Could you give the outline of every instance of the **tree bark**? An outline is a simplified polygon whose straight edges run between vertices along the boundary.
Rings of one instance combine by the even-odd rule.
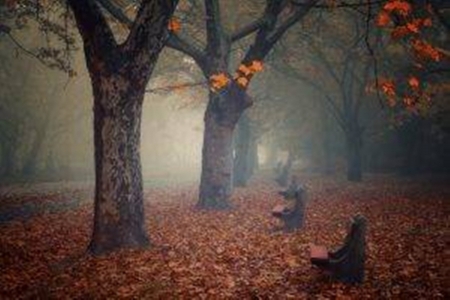
[[[140,131],[143,97],[143,92],[136,92],[135,87],[132,83],[134,77],[114,76],[107,78],[102,78],[102,84],[94,89],[94,134],[95,156],[95,172],[96,176],[94,228],[89,250],[95,254],[108,252],[122,247],[139,247],[148,245],[148,240],[145,229],[142,179],[140,157]],[[141,90],[146,89],[144,84]]]
[[[205,122],[204,137],[202,153],[202,167],[199,200],[197,204],[197,208],[208,209],[225,209],[230,208],[229,198],[232,192],[233,172],[233,131],[239,118],[244,110],[251,105],[251,101],[244,90],[238,87],[236,83],[232,83],[219,93],[211,92],[207,108],[205,114]]]
[[[142,110],[145,89],[167,37],[167,26],[178,1],[156,0],[143,0],[136,17],[131,26],[129,35],[123,44],[117,44],[109,26],[97,2],[90,0],[69,0],[69,4],[73,10],[79,31],[83,39],[86,62],[91,79],[94,97],[94,125],[95,171],[96,178],[95,193],[94,230],[88,250],[95,254],[101,254],[122,248],[146,247],[149,242],[145,229],[142,179],[140,159],[140,130]]]
[[[251,148],[252,138],[251,134],[250,121],[247,115],[243,114],[239,120],[235,134],[234,139],[234,148],[235,152],[234,161],[233,184],[238,187],[245,187],[252,174],[252,165],[253,163],[251,155]]]

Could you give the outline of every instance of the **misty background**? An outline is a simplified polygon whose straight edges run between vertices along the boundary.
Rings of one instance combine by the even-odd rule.
[[[92,93],[80,40],[76,44],[78,49],[71,52],[72,75],[50,69],[6,39],[0,39],[0,88],[1,92],[0,111],[0,175],[3,183],[22,181],[50,181],[69,180],[94,181],[92,105]],[[292,73],[284,65],[296,57],[301,59],[300,66],[304,66],[304,74],[314,81],[317,76],[314,52],[298,40],[299,32],[292,29],[283,41],[268,58],[263,72],[257,75],[250,88],[249,94],[254,98],[254,105],[246,113],[251,122],[252,136],[256,143],[256,169],[274,168],[279,162],[286,162],[289,152],[294,153],[294,167],[302,171],[332,174],[344,174],[346,169],[345,150],[345,136],[323,99],[322,92]],[[165,49],[159,58],[157,67],[149,84],[143,111],[141,145],[142,170],[146,184],[152,181],[171,182],[198,182],[200,174],[203,131],[203,117],[208,95],[208,88],[194,62],[173,50]],[[448,89],[433,95],[434,108],[424,116],[408,116],[401,120],[380,104],[375,93],[365,93],[359,117],[364,128],[363,139],[363,172],[387,172],[405,174],[436,172],[448,172],[450,168],[449,152]],[[27,28],[17,31],[17,40],[28,47],[55,43],[30,23]],[[326,78],[316,82],[330,95],[336,96],[340,91]],[[230,27],[237,23],[236,14],[224,9]],[[232,57],[236,62],[243,52],[236,48]],[[399,57],[398,49],[392,47],[390,54]],[[437,37],[445,42],[448,35]]]

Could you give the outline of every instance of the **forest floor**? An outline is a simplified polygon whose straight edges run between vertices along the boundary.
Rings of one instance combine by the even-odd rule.
[[[364,183],[351,183],[332,177],[300,176],[308,189],[309,199],[306,209],[306,225],[296,233],[286,234],[272,231],[280,223],[269,214],[273,206],[284,201],[276,192],[281,189],[270,180],[261,178],[255,180],[246,188],[237,188],[232,199],[234,210],[219,212],[206,212],[193,209],[198,192],[196,186],[153,187],[146,190],[146,223],[152,246],[145,250],[126,250],[99,257],[85,255],[92,227],[92,186],[67,183],[32,189],[28,187],[26,192],[19,192],[20,188],[12,189],[0,202],[0,298],[5,299],[99,299],[125,298],[142,299],[381,299],[449,299],[449,270],[450,186],[447,180],[409,179],[378,175],[366,177]],[[309,243],[316,243],[331,247],[341,244],[348,228],[349,217],[362,213],[368,220],[365,279],[364,284],[352,286],[334,282],[325,274],[311,265],[309,259]]]

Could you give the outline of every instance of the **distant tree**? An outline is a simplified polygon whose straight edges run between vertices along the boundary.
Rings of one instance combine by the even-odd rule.
[[[377,48],[380,39],[365,30],[365,19],[353,13],[347,11],[345,16],[334,11],[324,19],[319,15],[318,25],[296,36],[292,35],[290,41],[285,43],[297,43],[304,52],[303,56],[294,55],[296,49],[292,47],[279,48],[280,54],[276,68],[287,75],[298,79],[313,87],[321,96],[321,100],[342,130],[346,139],[347,159],[347,178],[352,181],[360,181],[362,177],[362,136],[364,128],[360,123],[361,108],[367,104],[366,93],[373,64],[367,51],[367,39]],[[365,39],[366,34],[372,35]]]

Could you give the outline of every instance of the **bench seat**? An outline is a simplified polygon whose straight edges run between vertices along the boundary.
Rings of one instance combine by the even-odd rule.
[[[277,204],[272,210],[272,214],[274,217],[278,217],[278,218],[282,217],[283,213],[285,213],[287,210],[287,206],[282,204]]]

